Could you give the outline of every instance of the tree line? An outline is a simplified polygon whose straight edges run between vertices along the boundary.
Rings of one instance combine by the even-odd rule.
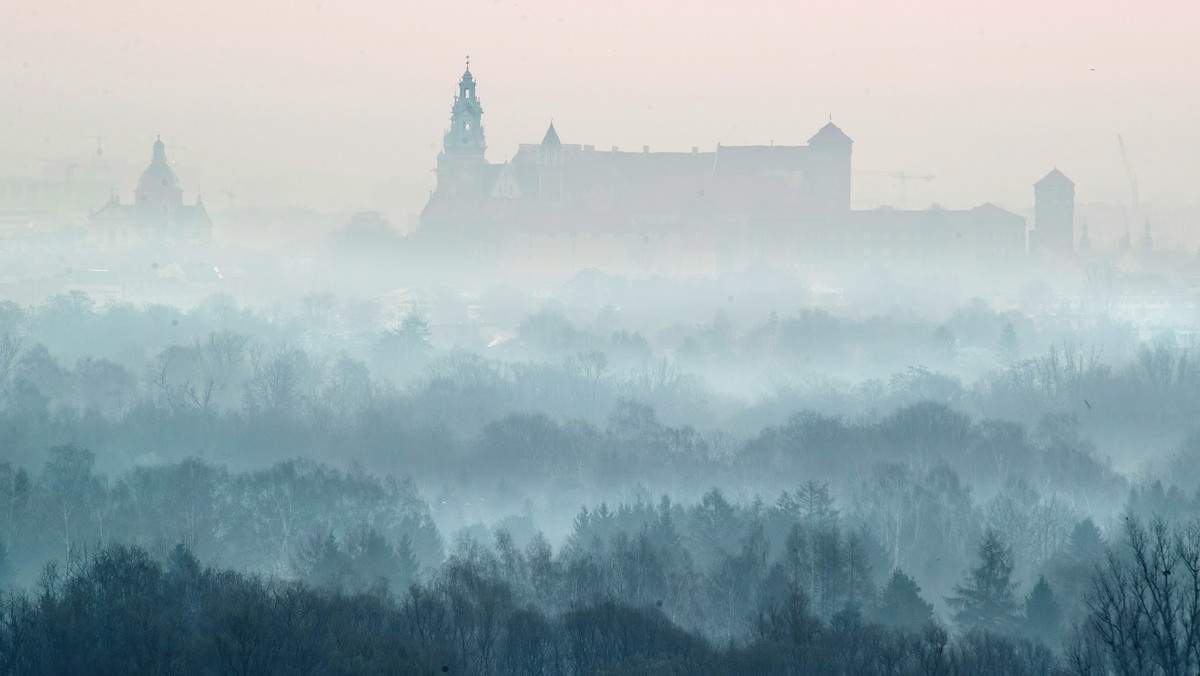
[[[125,673],[315,674],[319,673],[600,674],[1029,674],[1191,674],[1199,667],[1200,524],[1174,525],[1128,519],[1120,543],[1107,551],[1091,578],[1086,613],[1060,652],[1047,647],[1036,632],[1028,638],[988,623],[1015,614],[1007,585],[1004,545],[990,533],[979,546],[979,562],[959,588],[955,631],[931,619],[911,580],[895,571],[877,604],[863,607],[850,596],[832,616],[821,617],[801,579],[786,580],[748,611],[745,634],[735,640],[712,640],[670,619],[670,600],[619,599],[612,591],[570,599],[555,595],[557,606],[538,603],[538,589],[555,577],[534,548],[517,563],[500,537],[494,549],[464,543],[429,580],[394,591],[384,580],[356,592],[203,566],[185,545],[177,545],[158,558],[137,547],[110,544],[61,566],[47,565],[33,590],[8,592],[0,600],[0,674]],[[1044,605],[1035,592],[1026,603],[1026,622]]]

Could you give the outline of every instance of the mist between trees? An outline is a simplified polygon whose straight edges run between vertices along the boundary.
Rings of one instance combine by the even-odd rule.
[[[1200,363],[1187,343],[1168,334],[1141,345],[1119,325],[1064,330],[975,301],[935,321],[899,313],[865,316],[814,310],[733,318],[722,309],[701,324],[637,323],[607,305],[583,322],[577,305],[548,302],[488,335],[439,326],[411,313],[387,331],[372,330],[353,304],[312,296],[290,310],[250,311],[218,298],[191,310],[96,304],[77,293],[31,308],[0,304],[0,576],[9,588],[0,656],[11,673],[69,672],[85,664],[111,664],[114,671],[369,672],[386,662],[404,674],[444,666],[465,673],[978,673],[981,664],[1008,665],[1009,673],[1195,673],[1189,586],[1200,507],[1200,437],[1192,436],[1200,392]],[[154,623],[93,626],[99,617],[131,617],[153,607]]]

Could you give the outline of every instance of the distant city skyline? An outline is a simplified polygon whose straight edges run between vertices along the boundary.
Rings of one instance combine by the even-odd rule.
[[[294,205],[326,210],[380,209],[400,226],[425,203],[463,58],[470,53],[485,114],[489,161],[511,158],[520,142],[537,142],[552,118],[564,143],[677,150],[740,143],[800,144],[830,116],[856,141],[855,168],[936,175],[935,182],[908,184],[908,207],[924,207],[933,199],[953,209],[991,201],[1019,210],[1033,204],[1032,183],[1056,166],[1076,180],[1079,203],[1129,201],[1130,192],[1116,141],[1123,134],[1139,183],[1141,201],[1164,207],[1200,205],[1200,127],[1200,49],[1193,45],[1200,10],[1161,0],[1130,8],[1116,3],[1020,2],[982,10],[940,0],[909,8],[879,1],[843,6],[794,7],[789,3],[656,3],[650,6],[623,1],[594,6],[453,0],[431,5],[376,2],[208,2],[169,7],[136,1],[9,0],[0,11],[0,175],[40,174],[43,162],[85,159],[101,134],[106,154],[137,167],[156,134],[183,148],[171,156],[197,172],[185,180],[219,210],[230,188],[241,204]],[[855,176],[855,201],[900,202],[899,188],[884,177]]]

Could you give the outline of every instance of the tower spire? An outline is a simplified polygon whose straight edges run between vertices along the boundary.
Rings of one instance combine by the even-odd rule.
[[[465,58],[466,68],[458,84],[458,88],[451,114],[450,127],[444,135],[442,152],[439,156],[438,163],[439,186],[443,181],[454,177],[463,178],[475,171],[477,167],[486,163],[484,156],[486,148],[482,123],[482,108],[476,93],[477,83],[469,69],[469,55]]]

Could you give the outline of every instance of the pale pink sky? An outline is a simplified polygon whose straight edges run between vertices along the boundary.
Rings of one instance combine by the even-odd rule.
[[[547,1],[221,0],[174,2],[139,0],[6,0],[0,4],[0,175],[37,174],[46,158],[87,158],[96,145],[85,136],[103,134],[108,158],[126,158],[133,166],[121,189],[129,193],[157,132],[173,145],[189,194],[199,182],[207,195],[233,187],[241,204],[293,204],[329,210],[382,208],[400,225],[423,204],[465,53],[477,77],[491,161],[503,161],[523,141],[538,141],[552,117],[564,142],[682,150],[740,143],[802,144],[830,115],[855,141],[854,168],[935,174],[936,181],[909,185],[909,208],[935,201],[956,208],[992,201],[1017,209],[1032,202],[1032,183],[1056,165],[1077,182],[1079,201],[1126,201],[1129,194],[1116,144],[1122,133],[1138,174],[1142,200],[1161,206],[1200,205],[1200,9],[1184,0],[972,3],[935,0],[908,2],[551,2]],[[855,200],[896,203],[900,192],[892,180],[856,175]]]

